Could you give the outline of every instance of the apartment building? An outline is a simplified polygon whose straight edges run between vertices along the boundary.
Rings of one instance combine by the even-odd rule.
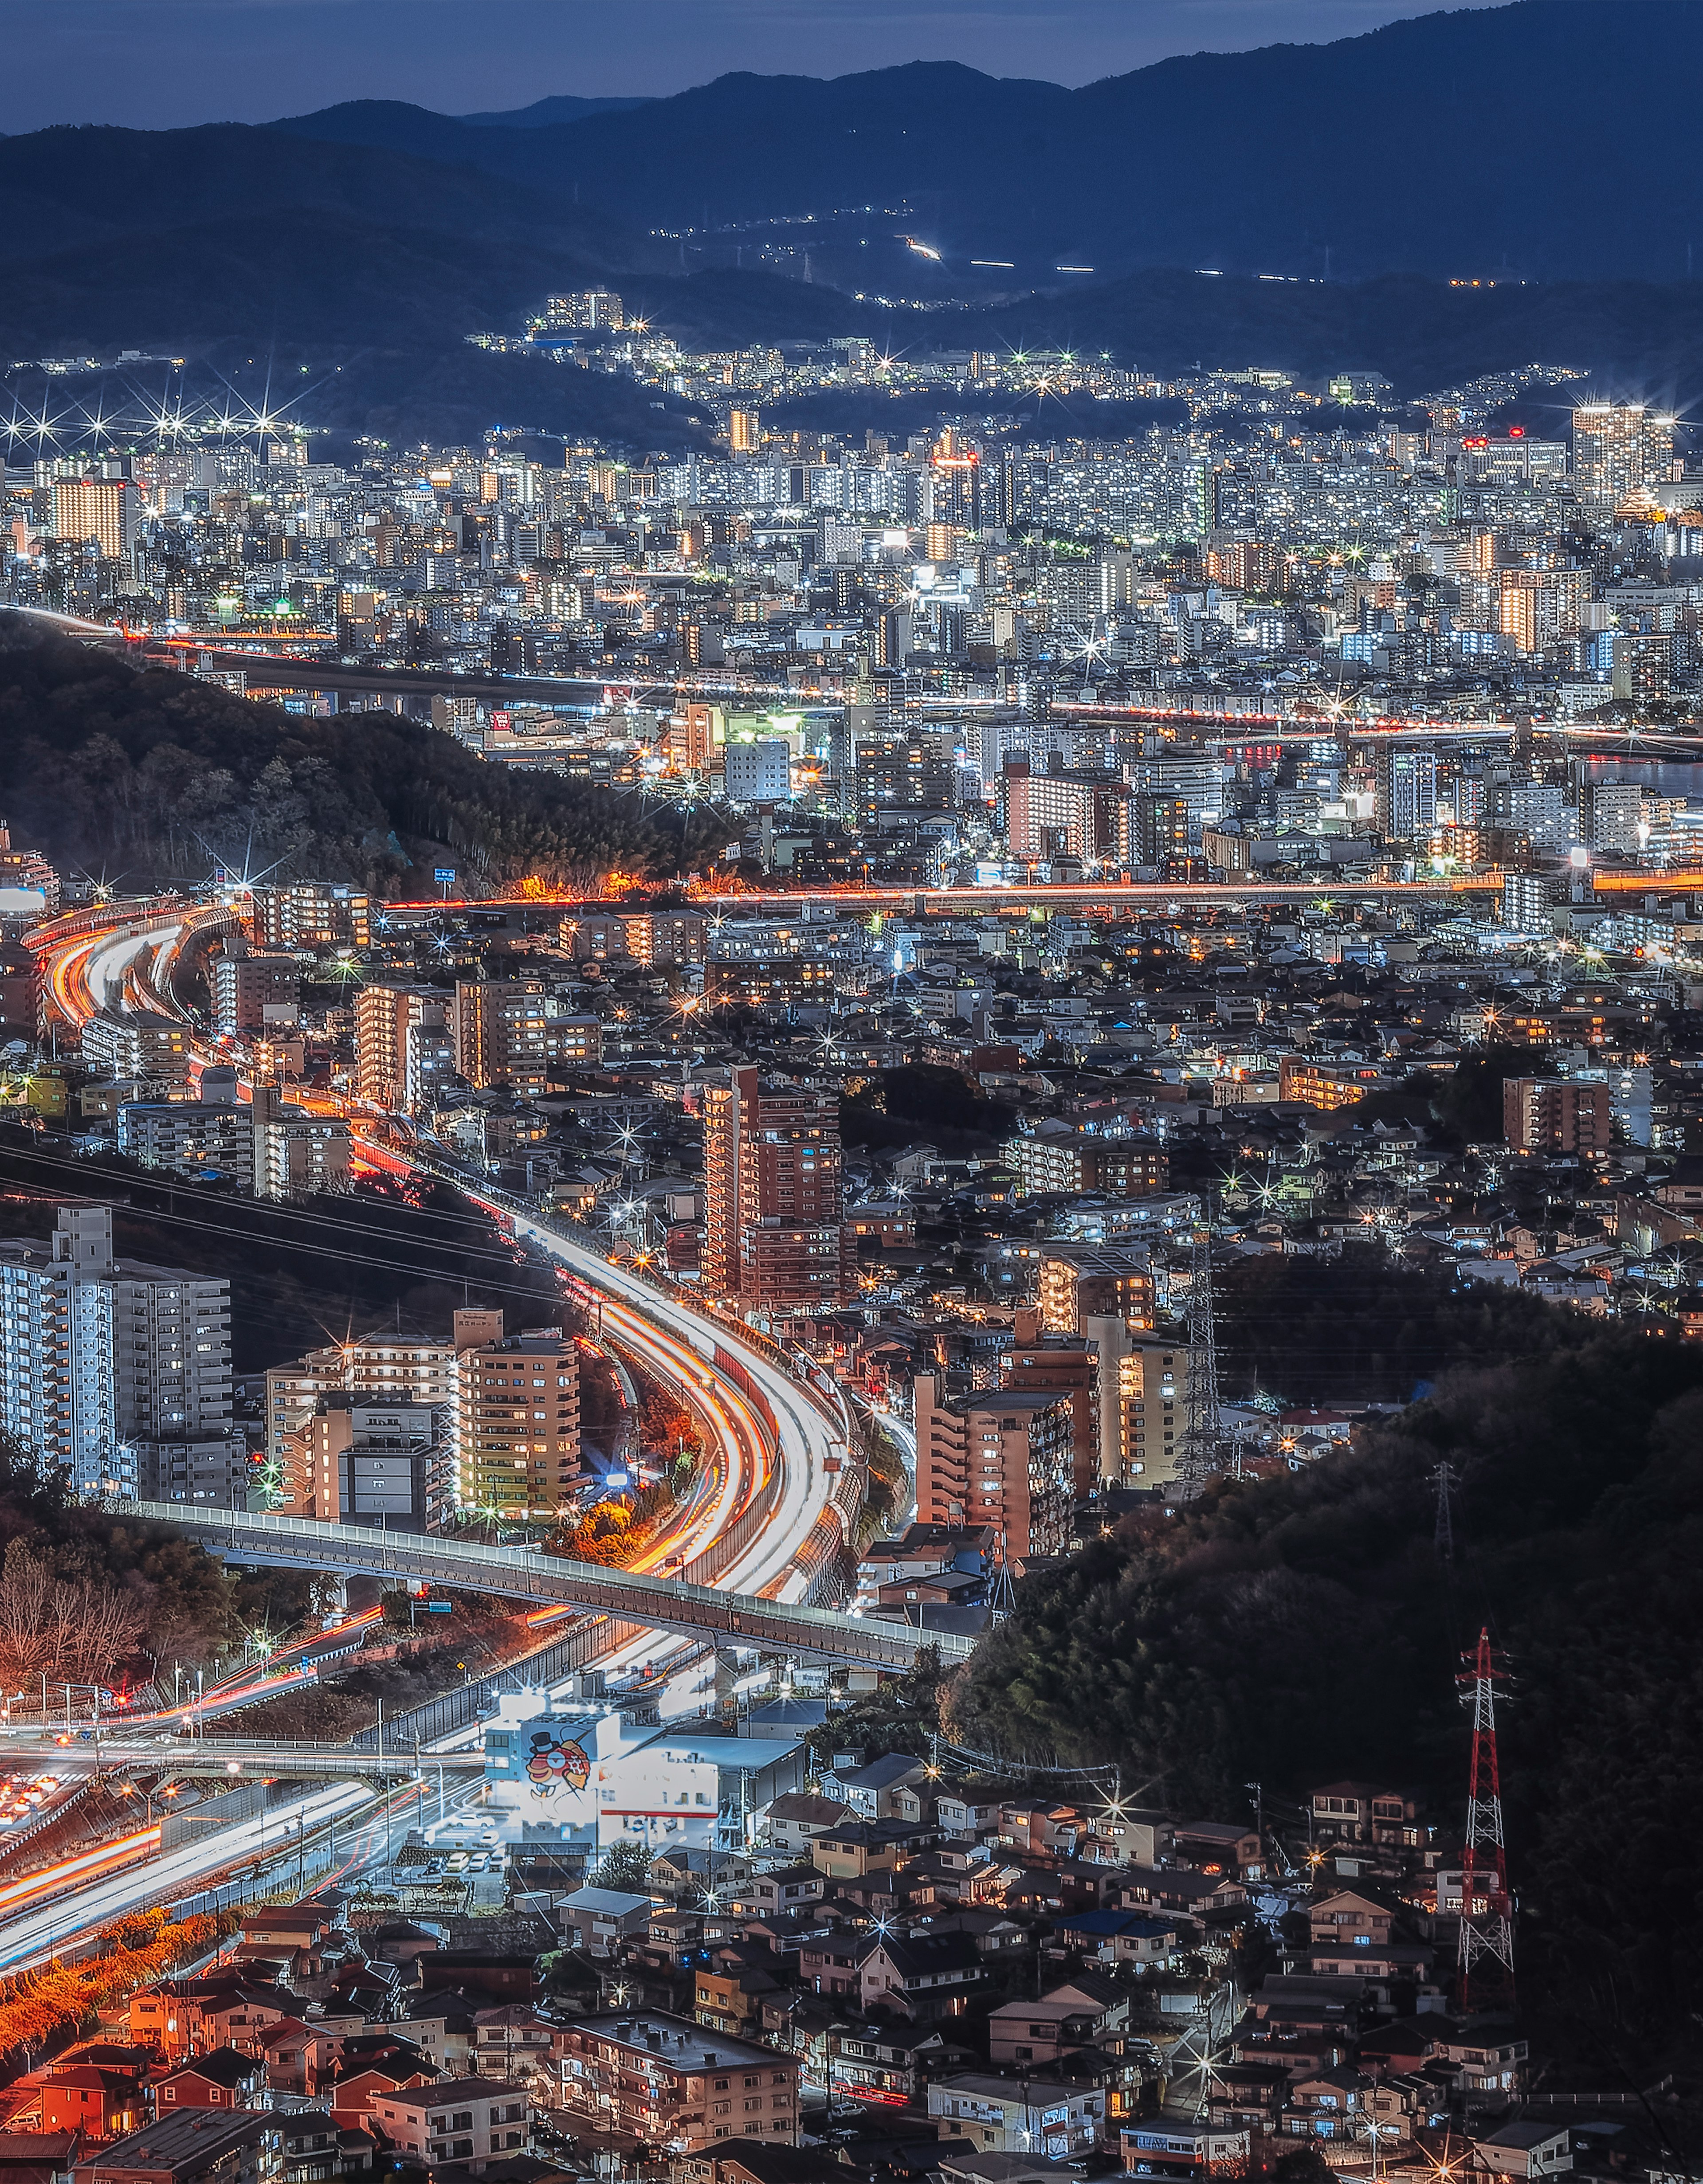
[[[993,1527],[1004,1535],[1006,1556],[1017,1562],[1064,1552],[1076,1495],[1071,1398],[1045,1389],[1003,1389],[944,1401],[937,1375],[918,1374],[914,1384],[918,1518],[922,1524],[958,1526],[972,1524]]]
[[[668,2014],[605,2013],[568,2021],[559,2029],[556,2045],[561,2075],[561,2103],[572,2126],[600,2133],[619,2132],[669,2147],[687,2157],[723,2141],[747,2137],[789,2145],[797,2142],[799,2059]]]

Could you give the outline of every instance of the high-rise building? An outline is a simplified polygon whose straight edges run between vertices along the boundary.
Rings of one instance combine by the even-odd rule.
[[[1675,418],[1638,404],[1591,404],[1576,408],[1573,413],[1573,476],[1577,497],[1597,517],[1609,515],[1626,502],[1639,503],[1669,476],[1673,454]]]
[[[276,1473],[283,1462],[285,1435],[298,1429],[321,1396],[345,1390],[372,1401],[444,1411],[457,1448],[459,1386],[456,1346],[398,1324],[309,1352],[301,1359],[269,1369],[266,1374],[265,1412],[268,1460]],[[483,1314],[474,1339],[486,1340]]]
[[[1055,1126],[1007,1139],[1002,1147],[1003,1160],[1014,1174],[1022,1195],[1103,1193],[1121,1197],[1136,1197],[1169,1189],[1170,1156],[1149,1141],[1100,1138]]]
[[[461,1493],[464,1502],[506,1515],[550,1517],[571,1499],[582,1478],[577,1354],[575,1344],[558,1328],[528,1330],[461,1351]]]
[[[120,1013],[103,1011],[90,1017],[82,1028],[82,1056],[91,1067],[120,1083],[134,1086],[165,1096],[187,1086],[191,1060],[190,1044],[193,1027],[187,1021],[144,1010]]]
[[[790,746],[781,738],[768,738],[729,744],[726,750],[725,792],[729,802],[754,804],[785,802],[790,798]]]
[[[110,1209],[61,1207],[52,1239],[0,1241],[0,1424],[49,1468],[62,1471],[75,1490],[243,1506],[248,1470],[245,1444],[232,1429],[229,1284],[226,1279],[114,1257]]]
[[[1190,813],[1187,798],[1144,791],[1135,799],[1136,826],[1135,861],[1144,866],[1161,867],[1175,861],[1188,859],[1190,847]]]
[[[451,996],[429,989],[374,983],[360,987],[355,997],[355,1077],[359,1096],[386,1108],[428,1112],[438,1106],[440,1089],[456,1076],[458,1059]]]
[[[844,1240],[841,1156],[837,1099],[831,1094],[805,1090],[785,1080],[763,1079],[756,1069],[744,1067],[703,1087],[706,1216],[702,1277],[706,1293],[730,1299],[746,1312],[834,1304],[843,1293]]]
[[[747,454],[755,451],[759,443],[761,434],[759,413],[754,407],[736,407],[731,410],[729,416],[729,443],[730,451],[734,454]]]
[[[116,1110],[118,1152],[145,1166],[202,1178],[211,1173],[251,1188],[254,1172],[254,1110],[233,1098],[226,1100],[126,1102]]]
[[[1376,755],[1376,815],[1377,826],[1386,836],[1399,840],[1428,840],[1437,824],[1437,758],[1433,750],[1388,743],[1379,745]]]
[[[133,549],[141,496],[130,481],[87,478],[55,480],[53,488],[53,530],[57,538],[81,545],[95,542],[103,558],[117,560],[129,555]]]
[[[1064,1552],[1069,1544],[1075,1496],[1073,1418],[1071,1396],[1047,1389],[1003,1389],[943,1400],[936,1375],[920,1373],[914,1380],[917,1518],[924,1524],[992,1526],[1002,1535],[1006,1556],[1016,1563]]]
[[[276,1085],[256,1084],[251,1103],[254,1132],[254,1187],[256,1195],[283,1201],[342,1193],[351,1189],[352,1135],[349,1124],[339,1118],[313,1114],[302,1106],[284,1101]]]
[[[866,831],[879,831],[885,815],[952,811],[959,802],[955,735],[949,731],[876,732],[857,738],[855,755],[859,817]]]
[[[345,1390],[320,1395],[282,1436],[279,1463],[269,1478],[269,1502],[276,1513],[409,1532],[422,1532],[451,1506],[440,1498],[446,1470],[444,1440],[449,1414],[439,1408],[372,1402]]]
[[[1572,1152],[1606,1151],[1611,1141],[1611,1106],[1610,1088],[1606,1082],[1520,1078],[1503,1080],[1505,1139],[1516,1150]]]
[[[211,961],[214,1029],[223,1034],[254,1030],[291,1021],[300,994],[300,967],[293,956],[254,951],[246,935],[237,933],[226,939]]]
[[[1099,1470],[1098,1353],[1094,1345],[1082,1335],[1042,1335],[1038,1329],[1038,1314],[1030,1309],[1018,1312],[1012,1350],[1002,1362],[1002,1390],[1030,1391],[1044,1390],[1069,1400],[1072,1414],[1072,1496],[1080,1500],[1095,1492]]]
[[[544,1092],[548,1084],[544,983],[535,978],[457,982],[455,1013],[459,1070],[469,1084],[478,1087],[506,1086],[524,1098]]]
[[[1000,778],[1008,851],[1015,858],[1047,858],[1066,855],[1083,862],[1127,866],[1135,861],[1134,818],[1136,802],[1126,783],[1118,777],[1086,771],[1055,768],[1036,772],[1029,757],[1008,757]]]

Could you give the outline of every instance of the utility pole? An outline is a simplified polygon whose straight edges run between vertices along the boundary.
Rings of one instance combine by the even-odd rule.
[[[1482,1628],[1474,1652],[1462,1656],[1468,1670],[1456,1679],[1473,1712],[1468,1813],[1463,1862],[1458,1955],[1460,2006],[1468,2007],[1474,1966],[1488,1956],[1501,1965],[1510,1997],[1514,1982],[1511,1901],[1508,1890],[1494,1707],[1494,1685],[1506,1675],[1492,1646],[1488,1628]]]

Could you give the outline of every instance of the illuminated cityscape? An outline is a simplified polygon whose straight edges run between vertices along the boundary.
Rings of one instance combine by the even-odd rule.
[[[456,116],[370,98],[265,125],[79,132],[89,176],[134,171],[262,238],[257,167],[304,194],[296,325],[254,333],[214,226],[196,230],[227,327],[120,293],[122,347],[70,225],[54,289],[28,260],[0,403],[0,2155],[25,2183],[1053,2184],[1117,2175],[1238,2181],[1695,2178],[1695,1485],[1703,1343],[1703,449],[1673,354],[1692,291],[1631,255],[1559,278],[1555,221],[1517,252],[1373,255],[1359,210],[1276,249],[1262,207],[1235,255],[1156,184],[1064,222],[1054,181],[1153,71],[1068,88],[935,62],[787,84],[823,144],[820,176],[729,180],[729,136],[773,114],[769,76]],[[1546,0],[1306,46],[1162,62],[1179,116],[1246,78],[1311,143],[1326,107],[1306,71],[1507,48]],[[967,205],[995,98],[1037,199]],[[59,221],[69,131],[0,147]],[[342,249],[416,303],[372,343]]]

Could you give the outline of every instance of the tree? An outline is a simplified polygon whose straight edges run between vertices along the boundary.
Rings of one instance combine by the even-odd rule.
[[[6,1689],[31,1690],[45,1677],[48,1685],[103,1683],[110,1680],[116,1666],[135,1651],[148,1622],[144,1604],[134,1596],[85,1578],[67,1580],[58,1574],[49,1556],[20,1537],[8,1545],[0,1585],[0,1680]]]
[[[637,1840],[621,1840],[610,1847],[590,1875],[590,1886],[617,1892],[641,1894],[648,1892],[648,1869],[652,1857],[647,1844]]]

